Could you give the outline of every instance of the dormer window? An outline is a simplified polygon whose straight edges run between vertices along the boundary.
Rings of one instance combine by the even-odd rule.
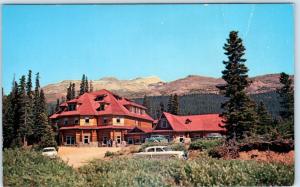
[[[68,104],[68,111],[75,111],[76,109],[76,104]]]
[[[163,128],[167,128],[167,121],[166,120],[162,120],[161,127]]]
[[[190,124],[192,121],[190,119],[186,119],[185,124]]]
[[[104,98],[105,97],[108,95],[100,95],[96,97],[95,101],[102,101]]]
[[[104,111],[105,109],[105,104],[100,104],[99,108],[97,108],[97,111]]]

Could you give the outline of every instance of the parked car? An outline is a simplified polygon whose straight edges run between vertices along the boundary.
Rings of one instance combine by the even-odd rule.
[[[187,159],[188,157],[187,153],[183,151],[173,151],[170,147],[164,146],[150,146],[152,147],[147,147],[144,152],[134,153],[133,156],[136,157],[156,158],[164,159],[171,158]]]
[[[164,138],[166,137],[162,135],[153,135],[149,138],[145,138],[147,139],[144,141],[149,142],[153,142],[158,143],[159,142],[164,143],[168,143],[168,139]]]
[[[47,147],[42,150],[42,155],[47,156],[51,158],[55,158],[57,156],[57,152],[55,148],[56,147]]]
[[[222,138],[223,136],[219,133],[210,133],[205,137],[210,138]]]

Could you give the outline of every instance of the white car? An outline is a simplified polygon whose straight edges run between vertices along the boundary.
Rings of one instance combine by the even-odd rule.
[[[171,147],[163,146],[150,146],[152,147],[147,147],[145,150],[145,152],[134,153],[133,156],[136,157],[157,158],[172,158],[187,159],[187,154],[183,151],[173,151],[169,148]]]
[[[47,147],[42,150],[42,155],[47,156],[51,158],[55,158],[57,156],[57,152],[55,148],[56,147]]]

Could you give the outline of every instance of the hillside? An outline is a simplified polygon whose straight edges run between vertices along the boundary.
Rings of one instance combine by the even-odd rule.
[[[93,84],[94,90],[107,89],[115,93],[125,97],[132,98],[141,98],[146,94],[150,96],[160,96],[174,94],[182,95],[189,94],[218,94],[218,90],[216,87],[216,85],[224,83],[223,79],[219,78],[207,77],[195,75],[190,75],[184,78],[169,82],[164,82],[158,77],[153,76],[149,77],[140,77],[135,79],[129,80],[120,80],[116,78],[112,77],[107,77],[97,80],[92,80]],[[250,78],[252,80],[252,84],[250,86],[247,90],[249,94],[254,94],[271,92],[276,90],[276,88],[280,87],[279,78],[279,74],[269,74],[267,75],[258,76]],[[55,102],[57,98],[61,98],[61,97],[66,95],[66,91],[69,84],[71,82],[75,83],[77,93],[79,90],[80,80],[64,80],[64,81],[57,83],[47,85],[43,87],[48,103]]]

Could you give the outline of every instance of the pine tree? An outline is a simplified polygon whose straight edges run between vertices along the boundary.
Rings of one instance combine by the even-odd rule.
[[[72,83],[71,90],[71,99],[75,99],[76,96],[75,91],[75,83]]]
[[[167,106],[168,107],[167,110],[168,113],[172,113],[173,109],[173,102],[172,104],[173,99],[173,95],[170,95]]]
[[[273,127],[273,121],[271,115],[268,113],[266,108],[263,102],[261,101],[257,107],[257,114],[258,118],[257,127],[255,129],[255,133],[258,134],[262,135],[270,133],[270,130],[275,127]]]
[[[57,145],[55,139],[55,135],[53,130],[51,126],[48,122],[48,118],[46,114],[45,113],[41,113],[39,117],[41,124],[41,134],[43,134],[40,138],[39,146],[40,148],[49,147],[56,147]]]
[[[72,87],[72,85],[70,81],[69,86],[67,89],[67,93],[66,97],[67,101],[71,100],[72,98],[71,93],[72,89],[71,91]]]
[[[150,114],[151,110],[151,107],[149,101],[149,97],[148,99],[147,95],[144,95],[143,102],[143,106],[147,108],[146,111],[147,114]]]
[[[85,83],[84,81],[85,86],[85,90],[84,88],[86,94],[88,91],[89,93],[89,88],[88,77],[86,75],[85,79]]]
[[[14,108],[12,100],[12,92],[7,96],[2,96],[3,104],[2,111],[3,121],[2,119],[3,125],[3,148],[8,148],[12,147],[12,143],[14,138],[15,138],[14,133],[14,122],[15,124],[14,115]]]
[[[172,105],[172,106],[171,109],[172,107],[171,113],[175,115],[177,115],[179,112],[179,103],[177,94],[175,94],[172,99],[172,103],[171,101]]]
[[[90,81],[89,90],[90,88],[89,92],[93,92],[93,84],[91,79]]]
[[[37,73],[36,76],[35,83],[35,87],[33,101],[33,117],[34,115],[33,122],[34,126],[33,127],[33,143],[38,143],[40,140],[41,133],[40,128],[40,117],[39,117],[42,112],[42,109],[40,101],[40,90],[39,73]]]
[[[282,121],[279,128],[282,136],[285,138],[290,138],[294,139],[294,92],[292,84],[293,84],[292,79],[290,79],[288,74],[284,73],[281,73],[280,78],[280,83],[284,85],[277,91],[280,97],[280,103],[282,110],[280,111],[280,115],[282,119]]]
[[[55,112],[58,112],[60,107],[59,108],[60,104],[60,100],[58,98],[57,100],[55,110]]]
[[[226,51],[225,54],[228,58],[228,61],[223,61],[226,69],[221,73],[223,74],[222,78],[226,81],[226,85],[219,87],[220,91],[229,99],[226,102],[222,103],[221,108],[224,110],[221,115],[224,119],[224,127],[227,131],[227,140],[234,139],[233,141],[237,140],[242,139],[250,134],[250,130],[256,124],[256,120],[255,103],[251,101],[248,95],[246,95],[245,90],[251,83],[248,79],[248,69],[244,63],[247,60],[242,57],[245,53],[245,47],[243,46],[242,39],[238,37],[238,32],[232,31],[223,48]]]
[[[292,79],[289,78],[289,75],[283,72],[280,75],[280,83],[284,85],[279,89],[277,91],[281,99],[280,103],[281,105],[282,111],[280,111],[280,116],[285,120],[290,120],[294,118],[294,92],[292,84],[293,84]]]
[[[85,92],[85,83],[86,77],[85,79],[85,74],[83,74],[82,79],[80,85],[80,90],[79,95],[83,95]]]
[[[160,109],[161,113],[165,112],[165,107],[163,102],[160,102],[159,106],[160,104]]]

